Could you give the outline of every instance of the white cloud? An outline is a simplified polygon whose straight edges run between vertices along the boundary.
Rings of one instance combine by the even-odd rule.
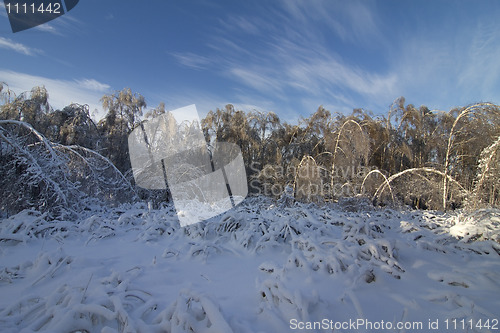
[[[345,111],[360,107],[369,108],[386,107],[396,96],[398,76],[394,71],[355,65],[344,55],[337,54],[332,46],[332,34],[334,42],[343,44],[338,48],[365,49],[384,48],[387,42],[380,29],[381,20],[376,9],[369,3],[353,1],[348,2],[336,1],[308,1],[284,0],[279,3],[279,8],[272,6],[262,8],[259,21],[266,24],[256,24],[251,18],[237,16],[221,21],[221,33],[211,37],[206,44],[220,56],[212,62],[218,66],[217,71],[237,83],[232,94],[253,95],[258,100],[273,100],[288,112],[314,112],[319,105],[335,106],[337,110]],[[247,38],[243,40],[233,31],[241,31],[247,33]],[[259,37],[254,39],[256,32]]]
[[[7,38],[1,37],[0,38],[0,48],[9,49],[19,53],[24,54],[30,56],[32,56],[38,53],[42,53],[39,50],[31,48],[20,43],[15,42],[12,40]]]
[[[171,53],[172,56],[180,63],[185,66],[196,69],[204,69],[211,62],[209,58],[192,53]]]
[[[304,89],[308,89],[311,93],[318,92],[323,92],[325,88],[330,88],[335,87],[350,90],[358,94],[368,97],[373,97],[388,93],[392,95],[396,81],[395,75],[382,75],[344,64],[336,59],[330,58],[323,59],[313,58],[306,62],[300,61],[286,65],[287,69],[288,82],[295,84],[300,84]]]
[[[217,60],[221,60],[222,55],[225,56],[231,56],[240,57],[243,55],[246,57],[250,57],[254,56],[253,51],[255,50],[249,50],[244,47],[244,43],[239,40],[234,41],[229,37],[225,37],[221,34],[216,34],[211,36],[210,40],[207,44],[208,47],[215,51],[218,55]]]
[[[360,107],[370,108],[377,107],[385,108],[397,95],[398,75],[390,71],[381,73],[354,65],[346,63],[342,58],[313,41],[306,44],[294,42],[287,39],[276,39],[276,43],[264,51],[266,55],[259,59],[246,59],[246,63],[229,61],[228,77],[257,91],[265,98],[278,98],[295,108],[301,107],[313,113],[319,105],[335,105],[337,110],[345,111]],[[316,99],[316,103],[310,102]]]
[[[96,79],[84,79],[82,80],[76,80],[75,82],[80,85],[84,88],[90,90],[103,93],[107,91],[111,88],[108,84],[104,84],[95,80]]]
[[[482,101],[499,102],[500,66],[500,24],[496,22],[489,24],[467,22],[455,31],[456,37],[447,39],[433,33],[416,34],[401,42],[400,52],[395,54],[392,71],[398,75],[397,94],[405,96],[408,103],[417,103],[443,110],[448,110],[454,107]]]
[[[259,38],[254,38],[250,18],[229,18],[222,24],[222,33],[210,38],[207,45],[219,55],[217,59],[218,71],[236,83],[233,94],[252,96],[257,100],[273,100],[283,108],[312,112],[320,105],[345,112],[360,107],[384,113],[396,97],[405,96],[407,101],[447,110],[453,107],[480,101],[491,101],[498,104],[498,89],[500,82],[500,23],[493,20],[460,20],[464,23],[456,27],[457,16],[442,16],[442,21],[436,22],[428,18],[414,18],[419,29],[409,29],[403,26],[400,34],[392,31],[401,18],[390,21],[387,14],[371,2],[313,1],[282,0],[279,8],[272,6],[261,9],[261,18],[267,25],[259,25]],[[238,29],[249,34],[244,40],[233,32]]]
[[[290,0],[283,0],[282,4],[286,14],[282,16],[285,21],[291,18],[296,21],[288,21],[292,26],[300,23],[302,34],[314,38],[318,33],[318,24],[326,26],[339,37],[343,40],[355,43],[372,43],[375,41],[380,42],[384,39],[378,27],[377,16],[375,10],[368,2],[354,1],[312,1]]]
[[[500,23],[488,24],[480,22],[472,33],[469,50],[462,55],[462,62],[463,66],[458,75],[458,85],[463,88],[474,92],[481,97],[478,98],[488,100],[493,97],[497,98],[496,102],[498,102],[498,86],[500,82],[500,63],[498,59],[500,59]]]
[[[49,78],[0,69],[0,76],[2,81],[6,82],[11,90],[18,94],[26,91],[30,91],[34,86],[45,86],[48,92],[50,105],[55,109],[60,109],[72,103],[84,104],[88,104],[91,114],[97,109],[97,119],[101,118],[104,114],[101,104],[99,100],[110,88],[108,84],[101,83],[93,79],[71,80],[62,80]]]
[[[85,23],[79,20],[73,16],[70,12],[63,15],[54,20],[50,21],[50,23],[46,23],[35,27],[34,29],[41,31],[50,33],[61,36],[67,35],[67,36],[71,35],[75,36],[80,34],[84,29]]]
[[[235,79],[240,82],[242,82],[258,91],[265,93],[281,94],[281,87],[284,83],[277,82],[276,78],[271,75],[266,75],[266,68],[261,68],[261,67],[249,69],[242,67],[235,67],[230,70],[230,75]]]
[[[62,35],[58,30],[48,23],[46,23],[35,27],[34,29],[45,32],[48,32],[57,35]]]

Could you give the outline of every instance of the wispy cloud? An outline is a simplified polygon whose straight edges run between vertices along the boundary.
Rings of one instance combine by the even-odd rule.
[[[259,18],[248,18],[239,14],[238,16],[231,16],[224,20],[220,19],[219,22],[224,29],[233,31],[238,33],[238,31],[250,34],[259,34],[261,27],[266,25],[265,21]]]
[[[43,32],[47,32],[52,34],[61,36],[70,35],[80,34],[84,29],[85,24],[73,16],[71,12],[57,18],[49,23],[43,24],[33,28]]]
[[[289,62],[286,66],[286,72],[288,80],[293,85],[299,85],[300,88],[305,89],[311,93],[317,92],[321,93],[333,88],[344,89],[351,91],[363,96],[372,97],[393,93],[396,81],[395,76],[391,74],[385,75],[371,72],[352,65],[348,65],[339,60],[328,56],[326,57],[312,57],[306,61],[301,61]]]
[[[500,82],[500,62],[497,60],[500,59],[500,24],[497,22],[488,24],[480,22],[472,33],[469,51],[463,53],[463,68],[458,74],[458,84],[464,88],[475,90],[475,93],[482,98],[489,98],[486,96],[494,96],[499,99],[497,87]]]
[[[338,105],[342,110],[346,110],[346,103],[349,103],[347,109],[362,106],[353,102],[357,100],[359,104],[362,100],[368,100],[373,104],[384,104],[388,100],[392,99],[397,92],[396,88],[398,80],[397,74],[391,73],[382,74],[371,72],[345,63],[333,56],[316,54],[314,52],[304,51],[308,54],[297,54],[295,48],[282,48],[280,52],[276,51],[276,64],[263,63],[261,67],[248,67],[242,64],[230,69],[230,74],[239,82],[243,83],[265,95],[279,98],[284,101],[296,98],[302,98],[309,104],[312,99],[317,99],[317,104],[313,108],[325,103]]]
[[[339,17],[344,18],[343,25],[348,26],[347,33],[343,38],[346,39],[352,38],[354,42],[359,41],[368,44],[373,42],[377,43],[384,42],[384,38],[380,30],[379,25],[380,25],[377,13],[375,7],[370,6],[370,3],[365,1],[362,2],[354,1],[342,2],[343,7]]]
[[[188,52],[189,53],[170,53],[179,63],[187,67],[195,69],[203,69],[212,62],[209,58],[203,56]]]
[[[99,99],[110,89],[110,86],[93,79],[71,80],[62,80],[38,76],[31,75],[23,73],[0,69],[0,76],[4,82],[8,84],[10,89],[17,94],[30,90],[36,86],[45,86],[49,94],[49,102],[54,109],[59,109],[72,103],[88,104],[91,112],[97,109],[98,118],[103,116],[102,106]]]
[[[282,95],[282,88],[283,84],[278,82],[279,78],[275,77],[271,74],[266,74],[266,69],[261,67],[249,69],[242,67],[232,67],[229,73],[232,78],[247,85],[260,92],[265,93],[278,94]]]
[[[234,40],[230,37],[226,37],[220,34],[210,36],[210,40],[206,43],[208,47],[219,54],[219,58],[224,57],[239,57],[243,56],[250,57],[252,56],[252,52],[244,47],[244,43],[237,40]]]
[[[404,95],[410,102],[415,101],[433,108],[448,110],[453,107],[483,101],[499,102],[498,88],[500,81],[500,22],[480,23],[464,21],[464,25],[454,28],[455,38],[444,38],[438,34],[426,33],[415,34],[401,42],[400,52],[395,53],[393,60],[393,72],[398,74],[397,90],[399,95]],[[451,27],[452,22],[443,21],[443,26],[450,25]]]
[[[295,108],[311,107],[311,100],[319,101],[308,112],[312,112],[321,104],[335,105],[341,110],[378,105],[384,105],[394,98],[398,78],[395,73],[388,71],[376,71],[353,64],[327,46],[332,41],[327,31],[333,31],[339,43],[371,44],[375,40],[384,41],[378,25],[379,19],[374,11],[362,2],[340,2],[314,1],[306,2],[291,0],[279,2],[280,8],[268,8],[262,11],[262,17],[258,19],[267,23],[255,27],[252,20],[238,16],[231,17],[223,21],[222,27],[228,30],[208,40],[209,46],[218,53],[219,71],[239,84],[246,85],[249,89],[259,93],[261,100],[278,98],[288,110],[291,104]],[[244,44],[234,33],[235,28],[247,33]],[[260,30],[258,41],[252,37],[257,28]]]
[[[51,33],[57,35],[62,35],[60,31],[58,31],[55,27],[48,23],[46,23],[35,27],[34,29],[45,32]]]
[[[0,48],[8,49],[25,55],[32,56],[33,56],[42,52],[41,51],[33,48],[31,48],[23,44],[15,42],[12,40],[7,38],[1,37],[0,38]]]
[[[319,0],[313,1],[287,0],[282,0],[281,3],[285,11],[281,19],[292,21],[292,24],[300,23],[302,33],[310,37],[316,36],[320,30],[319,27],[326,27],[326,30],[334,33],[344,41],[355,43],[365,43],[380,42],[383,38],[379,28],[378,18],[376,12],[375,7],[371,6],[369,2],[353,0],[354,1],[323,1]]]
[[[0,5],[0,16],[7,17],[8,17],[6,12],[5,10],[5,6],[3,2],[1,2]]]
[[[406,96],[409,102],[425,104],[432,108],[448,109],[454,106],[485,100],[498,102],[498,87],[500,83],[500,30],[500,21],[469,20],[467,9],[461,14],[448,15],[436,13],[428,17],[410,16],[409,23],[405,18],[397,17],[392,21],[390,16],[397,12],[385,13],[376,3],[356,1],[313,1],[283,0],[260,10],[261,18],[267,24],[251,27],[254,22],[251,18],[235,15],[225,20],[221,27],[227,31],[209,39],[208,45],[218,56],[219,72],[235,82],[234,94],[253,95],[256,99],[280,101],[284,109],[299,109],[311,113],[321,104],[330,106],[342,111],[362,107],[378,112],[385,112],[393,100],[400,96]],[[394,27],[404,24],[403,33],[394,33]],[[457,20],[465,23],[459,26],[455,24]],[[258,38],[253,37],[258,27]],[[464,15],[462,20],[456,15]],[[413,24],[420,29],[412,29]]]
[[[368,3],[355,1],[346,2],[334,1],[309,1],[283,0],[260,8],[259,15],[230,15],[221,19],[218,32],[207,39],[207,46],[213,51],[205,53],[202,57],[191,54],[175,54],[178,61],[189,67],[202,69],[208,63],[212,64],[210,69],[235,82],[233,95],[251,96],[260,101],[279,101],[286,112],[303,111],[307,105],[308,112],[313,112],[320,104],[336,106],[342,111],[358,107],[371,107],[388,104],[395,96],[398,77],[395,73],[388,70],[375,70],[354,64],[331,48],[331,42],[342,44],[342,48],[383,47],[385,42],[379,26],[380,22],[377,12]],[[243,101],[239,104],[256,104],[249,101]],[[310,106],[313,100],[317,101],[316,105]]]
[[[82,87],[88,90],[99,92],[103,93],[108,91],[111,87],[107,84],[101,83],[94,79],[85,79],[81,80],[75,80],[76,83]]]

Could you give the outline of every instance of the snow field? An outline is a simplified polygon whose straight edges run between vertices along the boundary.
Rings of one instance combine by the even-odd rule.
[[[423,329],[413,330],[383,329],[396,332],[430,332],[429,321],[439,321],[441,331],[496,332],[493,328],[443,329],[445,320],[457,319],[474,322],[500,320],[500,276],[499,211],[486,210],[465,214],[363,208],[356,212],[346,211],[342,205],[290,204],[290,199],[274,203],[269,198],[248,198],[233,210],[204,222],[180,228],[173,206],[151,211],[140,205],[96,210],[76,221],[47,221],[45,216],[35,211],[25,211],[0,221],[0,331],[6,332],[291,332],[291,322],[312,323],[326,319],[338,322],[361,319],[373,322],[421,322]],[[373,332],[364,326],[353,330],[348,327],[334,332]],[[316,328],[308,332],[331,332],[331,329]]]

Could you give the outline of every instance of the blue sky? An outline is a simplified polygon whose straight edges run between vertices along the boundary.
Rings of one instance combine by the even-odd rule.
[[[0,81],[6,81],[16,93],[28,90],[35,85],[46,85],[53,108],[60,108],[72,102],[87,103],[94,109],[101,109],[99,98],[127,86],[145,96],[149,108],[163,101],[169,109],[196,103],[200,115],[230,102],[245,110],[275,111],[283,121],[295,122],[300,116],[307,117],[321,105],[333,112],[350,113],[353,108],[365,108],[377,114],[385,114],[393,100],[404,95],[408,103],[446,111],[453,107],[480,101],[500,102],[500,1],[426,1],[316,1],[275,0],[174,1],[155,0],[143,1],[81,0],[79,4],[67,14],[40,27],[12,34],[4,7],[0,9]]]

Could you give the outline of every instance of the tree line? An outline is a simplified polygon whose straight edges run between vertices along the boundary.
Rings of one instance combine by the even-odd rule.
[[[401,97],[395,100],[385,113],[376,115],[364,109],[356,109],[349,115],[330,111],[321,106],[311,115],[293,124],[283,121],[274,112],[242,111],[230,105],[210,111],[200,124],[209,146],[216,141],[236,143],[241,149],[246,168],[250,192],[264,194],[278,198],[291,188],[297,200],[320,202],[339,200],[346,197],[364,197],[381,204],[390,202],[408,204],[418,208],[441,209],[464,207],[498,206],[500,202],[500,106],[490,103],[479,103],[453,109],[446,112],[406,103],[405,98]],[[44,87],[35,87],[30,91],[16,96],[5,83],[0,85],[1,98],[0,119],[18,121],[28,123],[49,141],[67,146],[80,146],[96,152],[106,158],[133,184],[127,139],[132,130],[143,123],[166,112],[164,103],[148,110],[145,98],[127,88],[102,97],[101,101],[106,115],[96,123],[91,117],[88,105],[72,104],[60,110],[53,110],[48,103],[49,94]],[[158,202],[166,199],[166,193],[136,189],[142,198]],[[5,144],[0,147],[6,153]]]

